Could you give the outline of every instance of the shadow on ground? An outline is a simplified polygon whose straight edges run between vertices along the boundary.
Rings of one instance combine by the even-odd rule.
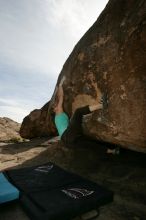
[[[32,139],[31,141],[16,143],[11,143],[5,144],[1,146],[0,147],[0,151],[1,149],[0,153],[5,154],[11,154],[13,155],[17,153],[21,153],[31,149],[32,148],[36,147],[42,144],[43,143],[45,143],[43,142],[49,139],[47,138],[38,138],[36,139]]]
[[[120,155],[107,155],[105,152],[105,146],[99,144],[95,146],[90,146],[85,148],[81,148],[67,149],[60,143],[47,146],[32,159],[28,159],[20,164],[15,166],[15,168],[23,167],[41,164],[46,162],[51,161],[68,170],[76,173],[87,178],[105,186],[113,191],[114,191],[114,202],[101,208],[100,213],[98,220],[142,220],[146,219],[146,154],[131,151],[122,149]],[[28,219],[18,203],[14,203],[16,204],[11,204],[2,208],[0,212],[0,220],[9,220],[7,219],[16,220],[16,219],[27,220]],[[21,146],[21,148],[25,147],[27,146]],[[34,148],[39,147],[35,146]],[[34,146],[30,146],[31,148]]]

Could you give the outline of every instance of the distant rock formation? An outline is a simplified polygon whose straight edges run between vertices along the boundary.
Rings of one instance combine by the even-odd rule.
[[[84,125],[85,132],[95,138],[108,142],[139,151],[146,152],[146,1],[140,0],[110,0],[105,9],[97,20],[77,44],[64,65],[57,82],[58,84],[62,77],[66,75],[66,80],[64,84],[64,90],[65,94],[64,101],[64,109],[70,116],[77,107],[89,104],[97,103],[103,96],[104,104],[104,109],[85,118]],[[34,136],[46,135],[46,130],[48,135],[53,134],[51,116],[43,109],[35,111],[24,119],[21,129],[21,135],[28,138]]]
[[[21,138],[19,132],[21,124],[18,123],[14,121],[9,118],[5,117],[0,117],[0,142],[12,141],[12,142],[21,140]]]

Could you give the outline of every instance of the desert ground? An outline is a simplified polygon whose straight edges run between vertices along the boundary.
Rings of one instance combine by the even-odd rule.
[[[17,168],[41,164],[50,161],[55,163],[65,169],[76,173],[108,188],[114,192],[114,201],[106,206],[100,208],[100,214],[98,220],[146,220],[146,154],[121,149],[120,155],[108,155],[105,151],[105,146],[98,144],[94,147],[89,146],[89,148],[77,148],[71,149],[65,148],[61,142],[49,143],[47,138],[38,138],[27,142],[17,143],[0,143],[0,171],[10,168]],[[1,206],[0,209],[0,220],[29,220],[18,201],[10,204]],[[80,219],[78,216],[76,220]]]

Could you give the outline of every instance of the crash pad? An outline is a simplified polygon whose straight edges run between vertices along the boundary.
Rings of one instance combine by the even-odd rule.
[[[113,200],[113,192],[96,183],[95,183],[76,174],[67,171],[63,169],[51,162],[48,163],[31,167],[5,171],[5,174],[11,183],[21,191],[21,195],[20,199],[22,206],[28,215],[32,220],[68,220],[94,209],[95,210]]]

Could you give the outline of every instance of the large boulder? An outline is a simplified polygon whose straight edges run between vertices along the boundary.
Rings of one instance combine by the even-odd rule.
[[[36,109],[32,111],[29,115],[25,117],[21,126],[20,130],[20,134],[23,138],[27,138],[29,139],[37,137],[53,136],[57,134],[53,119],[52,114],[51,115],[49,111],[48,113],[50,102],[48,102],[40,109]]]
[[[110,0],[105,9],[97,20],[77,44],[64,65],[57,82],[58,84],[62,77],[66,75],[66,80],[63,85],[65,94],[64,101],[64,109],[70,116],[77,107],[91,104],[98,103],[102,96],[104,102],[104,109],[95,112],[84,120],[84,128],[86,133],[93,137],[103,141],[108,142],[139,151],[146,152],[146,12],[146,1],[140,0]],[[45,132],[44,127],[33,127],[34,130],[39,129],[39,135],[41,135]],[[31,128],[25,137],[30,137],[33,132]],[[32,121],[27,121],[27,128],[32,127]],[[23,131],[27,118],[22,123],[21,131]],[[48,126],[50,126],[46,115],[45,121]],[[52,132],[50,127],[47,135]],[[43,114],[42,109],[40,114]]]

